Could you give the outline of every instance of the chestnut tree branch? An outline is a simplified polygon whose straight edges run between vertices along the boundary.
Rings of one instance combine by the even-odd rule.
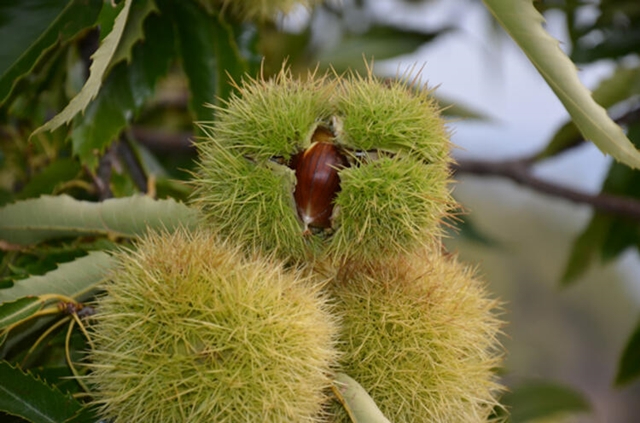
[[[461,160],[451,167],[454,172],[461,174],[469,174],[483,177],[500,177],[509,179],[519,184],[544,194],[571,201],[575,203],[589,205],[597,211],[625,217],[640,221],[640,200],[604,193],[590,194],[538,178],[532,173],[532,165],[540,161],[536,154],[522,159],[499,161]],[[188,132],[180,133],[167,133],[134,126],[133,131],[135,138],[153,150],[185,154],[193,154],[194,148]],[[615,120],[622,124],[627,124],[640,121],[640,107],[632,109]],[[567,146],[556,154],[564,152],[584,142],[581,138],[578,142]]]
[[[603,193],[594,195],[546,181],[535,176],[531,171],[531,162],[528,158],[519,160],[493,161],[469,160],[460,160],[451,168],[455,173],[489,177],[503,177],[542,193],[574,202],[574,203],[590,205],[597,211],[630,218],[640,221],[640,201],[629,198]]]

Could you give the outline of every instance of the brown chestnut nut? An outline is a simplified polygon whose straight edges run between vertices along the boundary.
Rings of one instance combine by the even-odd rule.
[[[313,136],[313,142],[309,148],[293,156],[290,165],[295,171],[297,181],[294,193],[294,197],[298,213],[305,226],[305,232],[308,232],[310,227],[315,228],[330,228],[333,209],[333,202],[340,189],[339,169],[349,166],[347,159],[337,146],[329,141],[333,140],[333,135],[328,129],[318,128]]]

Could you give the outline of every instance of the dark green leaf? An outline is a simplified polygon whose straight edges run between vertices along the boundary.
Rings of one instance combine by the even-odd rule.
[[[215,33],[214,28],[217,23],[217,17],[204,13],[195,2],[172,2],[166,13],[171,13],[175,22],[178,39],[177,43],[183,68],[188,79],[190,95],[189,106],[196,119],[200,121],[210,121],[212,117],[212,111],[204,105],[214,101],[218,82],[217,65],[215,55]]]
[[[617,258],[621,254],[628,248],[637,246],[640,241],[640,227],[636,221],[629,219],[621,218],[613,219],[609,230],[600,249],[600,255],[603,262],[606,263]]]
[[[27,245],[57,238],[86,235],[107,235],[113,237],[136,237],[146,233],[148,229],[163,229],[172,230],[179,226],[194,227],[197,223],[198,218],[195,210],[173,200],[154,200],[145,196],[139,196],[107,200],[100,203],[96,203],[76,200],[66,195],[59,196],[44,196],[37,199],[25,200],[0,208],[0,239],[12,244]]]
[[[573,247],[568,262],[561,280],[562,285],[567,286],[577,281],[579,277],[583,275],[594,260],[596,260],[601,247],[605,240],[613,219],[609,216],[596,213],[586,228],[574,242]]]
[[[589,412],[591,408],[589,401],[580,393],[568,387],[548,381],[527,381],[503,395],[501,402],[507,409],[510,415],[510,423],[524,423],[546,418],[556,417],[562,415]]]
[[[206,13],[194,2],[173,2],[169,5],[161,6],[163,12],[171,13],[176,25],[179,52],[183,67],[189,83],[190,97],[189,106],[196,119],[200,121],[209,121],[213,118],[211,109],[204,105],[217,102],[216,97],[227,98],[232,89],[228,83],[230,77],[237,80],[248,68],[247,62],[242,56],[236,41],[235,31],[240,29],[224,21],[216,14],[211,15]]]
[[[241,53],[235,39],[236,33],[242,29],[238,26],[234,26],[224,21],[220,15],[218,15],[217,24],[212,28],[214,31],[214,55],[216,59],[216,69],[217,79],[216,96],[208,102],[214,103],[220,100],[226,100],[234,90],[232,83],[234,81],[239,82],[241,78],[249,69],[249,65]]]
[[[7,361],[0,361],[0,410],[15,416],[19,416],[33,423],[59,423],[71,418],[81,411],[82,406],[78,401],[41,381],[30,374],[11,366]]]
[[[73,374],[68,366],[60,366],[51,365],[44,367],[37,367],[29,368],[29,370],[34,376],[47,382],[48,384],[60,387],[63,384],[68,386],[72,384],[66,382],[76,383],[77,381],[67,380],[72,378]],[[65,330],[60,332],[66,332]],[[64,337],[66,338],[66,333]]]
[[[81,171],[81,167],[77,160],[69,158],[59,158],[51,163],[40,172],[34,175],[16,197],[18,199],[23,199],[35,197],[44,194],[53,194],[56,186],[62,182],[68,181],[76,176]]]
[[[78,154],[82,162],[92,168],[97,166],[96,151],[101,151],[118,137],[121,131],[139,111],[143,105],[153,94],[157,80],[166,73],[173,58],[173,27],[167,16],[154,15],[148,17],[145,22],[145,40],[137,44],[133,50],[133,61],[129,64],[122,62],[112,70],[95,100],[91,103],[82,117],[78,116],[71,136],[74,154]]]
[[[606,261],[615,258],[627,248],[640,245],[640,228],[637,221],[596,212],[584,231],[575,241],[568,264],[562,279],[562,284],[567,285],[575,281],[598,257]],[[640,171],[632,169],[620,163],[614,162],[611,166],[602,188],[601,192],[625,197],[640,198]],[[635,145],[640,143],[640,123],[629,126],[628,134],[629,138]]]
[[[625,385],[637,379],[640,375],[640,321],[628,340],[621,358],[618,364],[618,369],[615,380],[615,384],[619,386]]]
[[[132,5],[121,39],[111,60],[110,68],[122,61],[131,62],[132,58],[132,53],[134,45],[146,38],[144,28],[144,22],[151,13],[158,10],[153,0],[136,0]],[[152,38],[149,42],[154,42]]]
[[[29,73],[46,51],[60,42],[64,42],[74,37],[81,31],[93,25],[103,4],[103,0],[3,0],[0,4],[0,39],[5,40],[0,51],[0,105],[4,101],[20,78]]]
[[[14,200],[14,196],[12,192],[4,189],[0,188],[0,207]]]

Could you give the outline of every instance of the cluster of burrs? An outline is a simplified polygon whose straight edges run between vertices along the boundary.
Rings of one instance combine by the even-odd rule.
[[[310,74],[298,79],[285,69],[273,78],[250,79],[237,85],[237,93],[221,106],[213,107],[214,121],[201,125],[207,136],[197,144],[200,158],[192,204],[202,212],[202,228],[195,232],[179,231],[173,234],[153,234],[142,240],[135,251],[119,253],[121,265],[108,286],[98,314],[92,376],[104,415],[118,422],[247,421],[279,422],[350,421],[350,415],[336,398],[335,374],[342,372],[358,382],[392,422],[485,422],[491,416],[499,389],[494,373],[500,354],[496,338],[501,323],[494,313],[496,305],[474,273],[441,247],[443,219],[455,209],[450,190],[450,143],[447,129],[430,92],[410,81],[377,79],[370,71],[365,75]]]

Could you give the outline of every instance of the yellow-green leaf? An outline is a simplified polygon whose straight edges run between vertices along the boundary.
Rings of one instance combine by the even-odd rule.
[[[59,196],[43,196],[39,198],[21,201],[0,208],[0,239],[12,244],[23,245],[34,244],[56,238],[89,235],[95,236],[134,237],[142,235],[149,229],[161,229],[172,230],[179,226],[194,227],[197,223],[197,212],[183,204],[171,199],[157,200],[143,196],[135,196],[108,200],[99,203],[77,200],[64,194]]]
[[[516,42],[538,70],[560,100],[585,138],[591,141],[602,151],[633,168],[640,168],[640,153],[632,144],[618,125],[609,117],[604,109],[593,100],[589,91],[579,80],[575,66],[558,46],[558,41],[552,38],[542,27],[544,19],[533,6],[532,0],[483,0],[486,6],[502,26]]]
[[[593,99],[604,108],[608,108],[633,96],[640,94],[640,66],[636,67],[629,67],[619,66],[611,76],[601,82],[599,86],[593,92]],[[547,146],[535,157],[542,159],[555,155],[577,141],[582,140],[578,129],[572,121],[568,121],[557,131]]]
[[[70,122],[73,117],[85,110],[88,105],[95,97],[99,91],[107,69],[108,69],[123,35],[131,6],[133,0],[125,0],[125,4],[115,20],[113,28],[109,34],[92,57],[93,62],[90,69],[90,75],[82,89],[69,103],[62,111],[45,124],[34,131],[32,136],[36,134],[47,130],[52,131],[64,124]]]
[[[85,299],[107,275],[111,268],[115,266],[115,260],[108,253],[101,251],[92,251],[88,255],[67,263],[60,264],[58,268],[43,275],[36,275],[25,279],[13,281],[15,286],[0,290],[0,303],[12,302],[25,297],[38,297],[42,295],[52,294],[63,295],[78,300]],[[32,304],[23,304],[24,308],[29,308]]]
[[[335,375],[336,387],[340,402],[341,402],[351,419],[355,423],[391,423],[382,413],[373,400],[359,383],[345,374],[339,373]]]

